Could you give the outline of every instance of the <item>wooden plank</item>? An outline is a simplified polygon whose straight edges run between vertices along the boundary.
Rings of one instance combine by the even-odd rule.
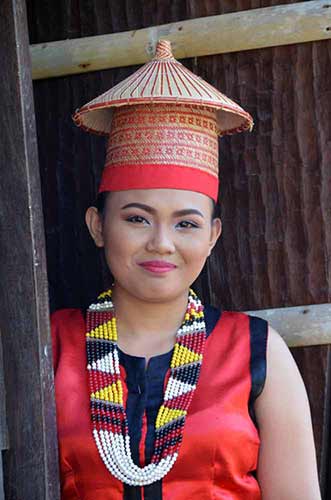
[[[298,347],[320,345],[331,344],[331,304],[319,304],[317,305],[267,309],[263,310],[249,311],[248,313],[267,320],[274,329],[277,330],[287,343],[289,347]]]
[[[9,448],[9,444],[8,431],[6,415],[6,399],[4,379],[3,353],[3,352],[1,335],[0,331],[0,500],[5,500],[4,491],[3,468],[3,462],[2,451]]]
[[[0,97],[1,110],[0,119],[0,163],[2,167],[0,189],[1,234],[0,241],[0,327],[2,335],[7,417],[10,448],[3,454],[4,466],[5,497],[9,500],[55,500],[59,499],[58,484],[58,466],[52,368],[48,311],[48,300],[43,221],[41,206],[40,186],[30,60],[25,5],[24,0],[3,0],[0,5],[0,58],[1,62]]]
[[[313,423],[314,435],[318,458],[320,483],[323,499],[330,499],[328,484],[329,480],[330,448],[329,440],[330,438],[330,383],[331,353],[330,346],[326,347],[312,346],[314,347],[303,347],[291,349],[293,355],[303,378],[305,384],[309,399]]]
[[[0,454],[0,500],[5,500],[4,486],[3,469],[3,464],[2,451]]]
[[[33,80],[87,72],[110,68],[142,64],[151,58],[154,53],[155,44],[159,38],[168,38],[172,43],[174,55],[177,59],[241,51],[259,48],[271,47],[331,38],[331,3],[327,1],[314,0],[285,5],[274,6],[226,14],[187,20],[133,31],[32,45],[31,50]]]
[[[4,450],[9,448],[9,442],[7,422],[6,413],[6,395],[4,377],[3,349],[3,344],[2,337],[0,331],[0,451]],[[1,480],[0,483],[1,486]],[[0,496],[1,499],[1,493]]]

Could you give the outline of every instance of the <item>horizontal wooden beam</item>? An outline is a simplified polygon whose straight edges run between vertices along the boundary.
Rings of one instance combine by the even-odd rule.
[[[133,65],[142,64],[151,58],[158,39],[165,38],[171,41],[174,55],[177,59],[240,51],[327,39],[331,39],[331,0],[313,0],[289,4],[194,19],[127,32],[31,45],[32,69],[33,79],[40,79]]]
[[[290,307],[251,311],[247,312],[254,316],[260,317],[268,321],[273,328],[278,331],[290,347],[296,347],[331,344],[331,304],[322,304],[294,307]]]

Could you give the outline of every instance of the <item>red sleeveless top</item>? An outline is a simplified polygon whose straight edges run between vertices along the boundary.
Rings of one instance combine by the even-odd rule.
[[[85,339],[85,321],[82,312],[77,309],[64,309],[52,314],[52,330],[58,434],[59,445],[62,500],[127,500],[131,499],[158,500],[186,500],[190,499],[207,500],[261,500],[261,492],[255,476],[260,441],[252,410],[254,400],[262,390],[265,378],[265,364],[267,333],[266,322],[240,313],[223,312],[206,341],[204,357],[198,385],[187,416],[179,456],[170,472],[155,486],[129,488],[110,474],[101,460],[91,432]],[[146,437],[146,418],[144,414],[139,450],[141,466],[144,464],[144,441]],[[128,397],[125,368],[121,366],[125,403]]]

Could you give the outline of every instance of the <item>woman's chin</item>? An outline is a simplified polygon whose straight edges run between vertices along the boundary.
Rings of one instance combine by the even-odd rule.
[[[155,280],[151,284],[146,282],[143,287],[139,286],[135,287],[134,294],[136,297],[142,300],[153,303],[167,302],[175,300],[188,290],[189,286],[184,290],[182,285],[180,288],[174,284],[167,283],[166,280]]]

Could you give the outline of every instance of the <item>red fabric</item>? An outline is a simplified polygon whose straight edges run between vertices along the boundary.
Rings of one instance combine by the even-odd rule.
[[[99,189],[99,193],[106,191],[117,191],[135,189],[156,189],[160,188],[177,189],[199,192],[208,196],[217,201],[218,193],[218,186],[219,182],[217,177],[207,172],[191,167],[177,166],[172,164],[168,165],[133,164],[124,165],[111,165],[104,168]]]
[[[146,412],[144,412],[142,420],[142,430],[139,447],[139,452],[140,462],[141,466],[145,465],[146,458],[145,453],[145,443],[147,432],[147,419]]]
[[[224,312],[207,340],[203,364],[197,389],[190,407],[185,426],[183,440],[178,458],[173,468],[162,481],[163,500],[185,500],[189,499],[210,500],[261,500],[261,495],[258,483],[251,473],[256,469],[260,442],[257,430],[248,414],[248,401],[251,387],[249,318],[244,314]],[[62,500],[123,500],[123,484],[108,472],[99,455],[91,433],[89,406],[89,393],[86,370],[85,337],[85,324],[81,311],[67,308],[52,315],[52,328],[54,355],[56,397],[62,492]]]

